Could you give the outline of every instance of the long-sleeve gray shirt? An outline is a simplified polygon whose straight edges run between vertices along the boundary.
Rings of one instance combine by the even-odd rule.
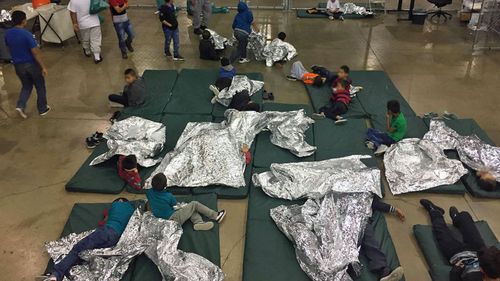
[[[143,78],[139,77],[136,81],[131,84],[124,87],[124,91],[123,91],[126,95],[128,99],[128,105],[134,107],[132,106],[137,106],[143,104],[145,100],[146,92],[146,86]]]

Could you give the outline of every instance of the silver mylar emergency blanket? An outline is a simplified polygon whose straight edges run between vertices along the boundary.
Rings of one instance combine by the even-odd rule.
[[[151,177],[160,172],[165,174],[168,186],[198,187],[218,184],[237,188],[245,185],[244,171],[245,167],[245,158],[241,150],[244,143],[250,147],[256,135],[267,127],[272,133],[271,142],[278,146],[289,150],[300,158],[313,154],[316,148],[306,143],[304,133],[314,121],[305,115],[303,110],[284,112],[259,112],[246,111],[242,112],[230,109],[225,112],[226,120],[221,123],[188,123],[173,151],[169,152],[145,183],[145,188],[150,188]]]
[[[365,7],[358,6],[353,3],[344,3],[346,4],[342,5],[342,11],[346,14],[352,14],[365,15],[369,15],[373,14],[372,12],[368,11],[367,11]]]
[[[95,165],[103,162],[111,158],[115,155],[128,155],[132,154],[136,156],[138,164],[144,167],[149,167],[153,166],[159,162],[161,158],[154,159],[163,149],[166,138],[166,127],[161,123],[155,122],[139,117],[133,116],[126,119],[114,123],[103,136],[107,141],[107,145],[109,150],[105,153],[96,157],[89,165]]]
[[[216,50],[223,50],[225,49],[225,45],[230,45],[230,43],[228,39],[227,38],[220,35],[216,32],[213,30],[207,28],[206,30],[211,33],[211,41],[212,41],[214,45]]]
[[[0,22],[7,22],[11,21],[11,15],[9,11],[5,10],[1,10],[0,15]]]
[[[256,93],[262,89],[264,85],[264,81],[250,80],[247,76],[243,75],[237,75],[232,78],[232,82],[230,87],[221,90],[217,96],[216,99],[219,103],[227,107],[228,107],[231,102],[232,98],[235,94],[244,90],[247,90],[249,95],[251,96]]]
[[[464,164],[476,171],[488,171],[496,178],[497,182],[500,182],[500,148],[486,143],[480,139],[475,135],[463,136],[447,126],[443,120],[431,120],[429,132],[424,135],[424,139],[437,143],[441,149],[456,149],[460,159]]]
[[[409,138],[392,145],[386,152],[384,156],[384,161],[386,177],[391,191],[394,195],[425,190],[442,185],[453,184],[459,180],[467,171],[459,160],[448,159],[438,145],[428,140],[422,140],[414,138]]]
[[[254,55],[256,60],[259,61],[266,60],[266,66],[271,67],[275,62],[282,61],[289,61],[297,55],[297,51],[294,46],[277,38],[273,39],[271,42],[266,44],[266,41],[263,34],[252,32],[249,36],[248,40],[249,40],[247,47]]]
[[[346,157],[313,162],[303,162],[279,164],[271,164],[270,171],[253,175],[253,182],[255,186],[260,186],[267,195],[273,197],[291,200],[303,198],[321,198],[330,191],[345,192],[370,192],[376,194],[381,198],[380,183],[380,170],[368,167],[360,160],[370,158],[370,156],[364,155],[354,155]]]
[[[176,280],[183,281],[194,280],[219,281],[224,279],[224,275],[218,267],[199,255],[178,250],[177,246],[182,234],[182,228],[177,222],[155,218],[150,212],[142,213],[136,209],[130,220],[117,245],[111,248],[89,250],[83,252],[79,255],[85,262],[70,269],[71,280],[80,281],[119,281],[127,270],[132,259],[136,256],[145,253],[157,266],[164,280]],[[73,248],[73,246],[93,231],[88,231],[78,234],[71,234],[56,241],[45,243],[47,251],[56,264]],[[64,280],[68,280],[65,276]]]

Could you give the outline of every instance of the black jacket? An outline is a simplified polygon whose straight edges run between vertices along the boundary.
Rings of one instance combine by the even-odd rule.
[[[243,111],[249,103],[250,101],[250,97],[247,90],[243,90],[243,91],[236,93],[233,97],[229,106],[229,108],[238,110],[239,111]]]
[[[219,56],[218,56],[214,45],[210,39],[201,39],[199,45],[200,59],[211,60],[219,60]]]
[[[178,27],[178,23],[175,12],[175,6],[171,5],[165,5],[167,4],[160,6],[159,13],[159,19],[161,23],[162,21],[163,26],[171,30],[176,30]],[[168,26],[163,24],[163,21],[166,21],[173,26],[170,27]]]

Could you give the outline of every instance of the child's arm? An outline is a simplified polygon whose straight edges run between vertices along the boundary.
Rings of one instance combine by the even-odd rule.
[[[169,198],[168,200],[170,205],[173,207],[174,206],[177,204],[177,201],[175,197],[169,192],[168,194]]]
[[[387,113],[386,116],[386,130],[390,133],[394,132],[396,129],[397,128],[393,128],[391,123],[392,117],[390,113]]]

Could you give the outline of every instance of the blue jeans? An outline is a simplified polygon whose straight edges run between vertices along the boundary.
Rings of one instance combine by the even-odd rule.
[[[232,61],[234,61],[238,58],[247,58],[247,50],[248,40],[249,34],[243,31],[239,30],[234,30],[234,37],[237,39],[238,43],[237,50],[237,54],[235,58],[234,57]]]
[[[106,226],[99,228],[84,238],[75,245],[62,261],[54,265],[53,273],[56,277],[58,281],[63,279],[65,275],[67,275],[72,267],[77,264],[81,261],[79,255],[83,251],[87,250],[112,247],[116,245],[120,239],[120,235],[111,228]]]
[[[172,30],[167,27],[163,24],[163,31],[165,36],[164,49],[165,54],[168,54],[170,49],[170,44],[171,40],[173,40],[174,48],[174,52],[173,52],[175,57],[179,56],[179,29]]]
[[[118,38],[119,43],[119,47],[123,54],[127,52],[126,42],[132,43],[131,42],[133,41],[134,37],[132,26],[129,20],[126,20],[128,21],[118,23],[114,23],[114,27]]]
[[[46,93],[45,82],[44,78],[42,74],[41,67],[36,63],[23,63],[21,64],[15,64],[15,70],[17,75],[21,81],[22,87],[18,101],[16,107],[25,110],[27,102],[32,92],[33,86],[35,86],[37,93],[37,106],[39,113],[44,113],[47,109],[47,102]]]
[[[366,134],[366,139],[374,143],[376,147],[380,146],[382,144],[389,146],[395,143],[395,141],[386,133],[372,128],[368,128],[368,130]]]

